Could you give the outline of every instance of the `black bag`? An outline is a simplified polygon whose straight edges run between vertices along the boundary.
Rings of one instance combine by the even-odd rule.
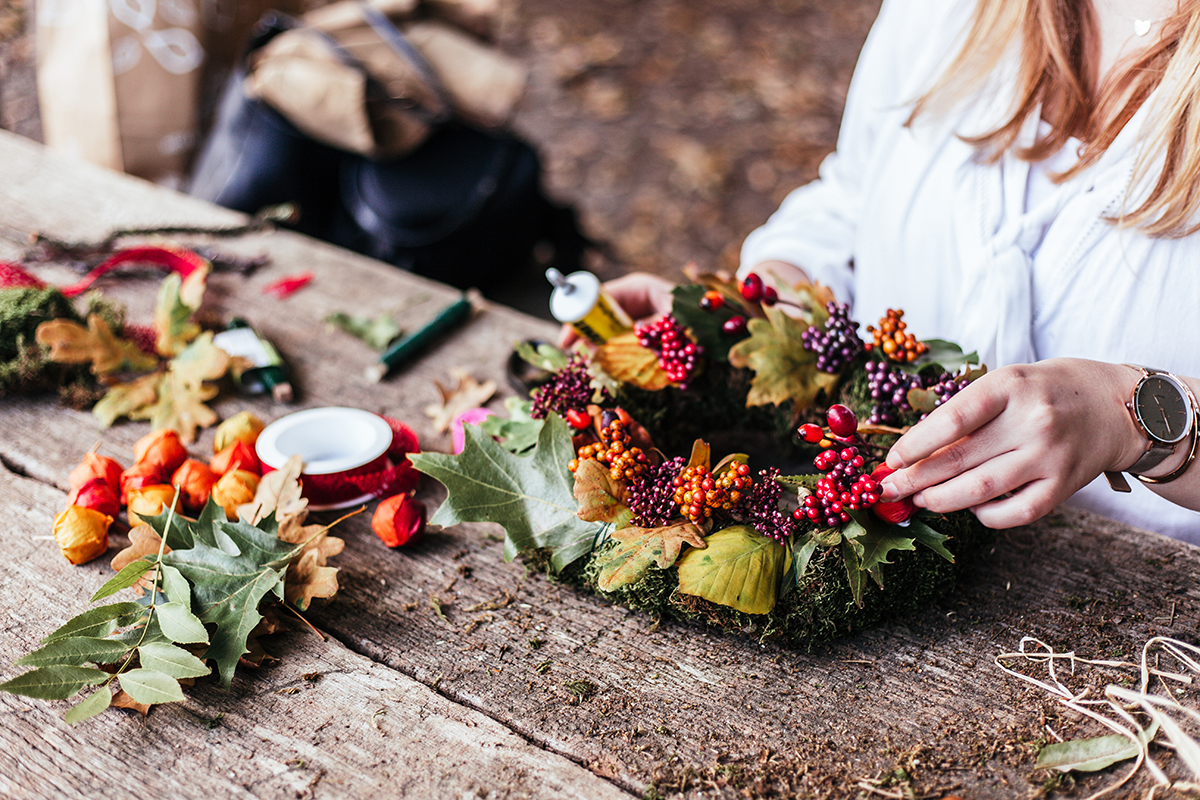
[[[510,133],[478,129],[454,120],[440,126],[414,151],[395,160],[377,161],[312,140],[265,103],[244,96],[241,69],[230,80],[191,179],[188,193],[252,215],[274,204],[294,203],[300,213],[292,226],[298,231],[461,288],[475,287],[485,290],[531,265],[534,248],[544,242],[553,246],[553,263],[565,272],[577,268],[588,243],[579,231],[573,210],[551,203],[543,192],[541,162],[534,148]],[[248,54],[297,23],[272,12],[260,21],[248,46]],[[414,56],[411,47],[402,56]]]

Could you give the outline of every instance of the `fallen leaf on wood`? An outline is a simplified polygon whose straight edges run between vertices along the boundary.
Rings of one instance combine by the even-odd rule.
[[[449,430],[452,422],[459,414],[470,409],[483,406],[496,392],[496,383],[490,380],[480,383],[463,368],[454,368],[450,372],[457,384],[451,389],[444,387],[440,382],[436,382],[442,402],[428,405],[423,411],[433,420],[435,430],[439,433],[444,433]]]
[[[135,343],[117,337],[103,318],[96,314],[90,314],[86,328],[78,323],[64,319],[50,320],[39,325],[36,330],[35,336],[38,343],[50,348],[50,359],[62,363],[90,363],[93,374],[106,375],[120,370],[141,371],[154,368],[157,364],[156,359],[140,350]]]

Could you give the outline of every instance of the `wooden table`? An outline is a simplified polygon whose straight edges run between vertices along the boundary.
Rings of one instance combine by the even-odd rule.
[[[499,530],[476,524],[432,534],[414,549],[388,550],[369,530],[369,513],[341,523],[340,594],[308,616],[326,638],[298,629],[279,643],[280,663],[258,670],[240,669],[228,693],[212,679],[199,680],[182,703],[158,707],[146,718],[115,709],[74,728],[60,719],[66,705],[0,694],[0,798],[580,797],[818,795],[1014,797],[1032,795],[1048,774],[1032,770],[1037,750],[1054,732],[1069,737],[1100,732],[995,667],[992,659],[1029,635],[1089,657],[1131,656],[1154,633],[1194,639],[1200,624],[1200,553],[1193,547],[1081,513],[1063,511],[1031,527],[1000,533],[993,550],[969,569],[959,589],[934,608],[812,652],[650,619],[503,562]],[[375,386],[362,377],[375,352],[345,334],[327,332],[321,320],[329,311],[382,312],[417,301],[401,318],[414,327],[457,296],[451,289],[284,231],[219,242],[240,254],[269,253],[271,262],[250,277],[214,274],[205,301],[212,311],[245,316],[280,347],[293,368],[300,398],[290,407],[225,394],[215,405],[223,416],[248,408],[268,420],[301,407],[350,404],[406,421],[429,451],[450,449],[424,412],[456,366],[505,387],[503,365],[514,339],[555,333],[548,323],[493,305],[424,359]],[[0,610],[0,678],[21,672],[11,664],[49,631],[86,607],[88,597],[111,575],[106,558],[73,568],[49,538],[53,516],[64,506],[68,472],[92,445],[126,463],[147,423],[121,423],[102,433],[90,413],[65,410],[54,397],[0,398]],[[170,191],[52,156],[28,141],[4,133],[0,138],[0,258],[19,259],[31,230],[69,239],[97,239],[113,228],[175,223],[226,225],[242,218]],[[157,278],[106,281],[104,292],[127,303],[133,319],[148,320]],[[282,302],[262,293],[267,282],[307,269],[317,275],[314,284]],[[596,690],[580,700],[565,684],[587,680]],[[75,278],[61,267],[38,272],[60,284]],[[443,491],[428,481],[421,493],[432,509]],[[197,455],[211,453],[211,430],[193,446]],[[1092,789],[1114,779],[1112,771],[1082,781]]]

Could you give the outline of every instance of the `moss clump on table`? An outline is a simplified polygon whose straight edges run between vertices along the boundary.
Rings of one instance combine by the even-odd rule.
[[[931,522],[939,531],[953,538],[946,545],[957,558],[953,564],[925,547],[894,554],[892,562],[883,568],[884,589],[869,581],[860,607],[854,603],[842,560],[833,549],[815,555],[800,583],[782,591],[775,608],[769,614],[751,615],[678,591],[676,568],[650,570],[642,580],[616,591],[604,592],[596,586],[605,551],[615,544],[610,540],[588,556],[564,568],[554,579],[590,592],[653,617],[697,623],[732,633],[752,633],[762,640],[778,640],[807,647],[853,634],[900,615],[927,609],[953,590],[966,564],[993,542],[994,534],[968,513],[960,512]],[[532,569],[549,574],[549,560],[544,550],[522,554],[523,562]]]
[[[56,319],[66,319],[83,324],[84,319],[57,288],[13,288],[0,290],[0,396],[57,391],[66,405],[81,409],[96,401],[105,392],[95,382],[85,365],[62,364],[48,360],[45,349],[36,342],[36,330],[41,323]],[[119,330],[122,322],[121,315],[111,306],[91,298],[89,312],[100,313],[114,330]]]

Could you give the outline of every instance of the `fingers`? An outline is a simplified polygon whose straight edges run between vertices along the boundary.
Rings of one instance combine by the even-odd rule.
[[[605,289],[622,308],[633,318],[637,320],[668,312],[671,308],[673,283],[664,278],[646,273],[633,272],[605,283]]]
[[[1007,397],[1003,392],[993,391],[985,382],[986,375],[954,397],[952,402],[938,408],[899,439],[887,456],[887,465],[897,470],[916,464],[944,447],[976,432],[1003,413],[1007,405]],[[951,460],[964,455],[952,451],[944,455]],[[974,465],[963,463],[964,467]]]

